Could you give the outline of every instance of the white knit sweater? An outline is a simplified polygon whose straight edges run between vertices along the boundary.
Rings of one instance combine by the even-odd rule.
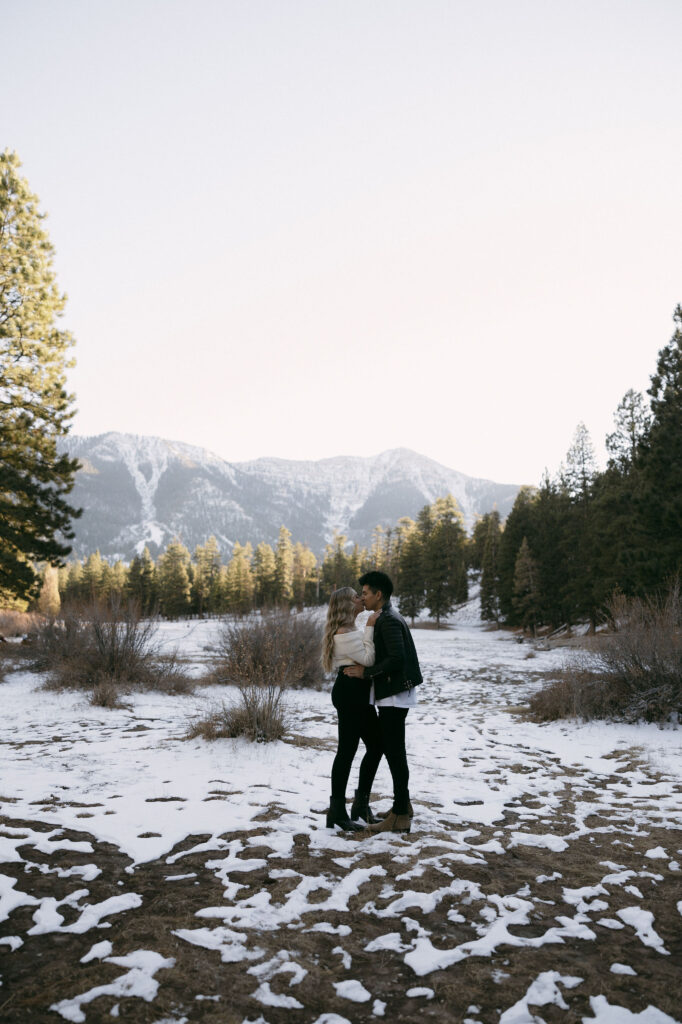
[[[373,638],[374,632],[374,626],[366,626],[362,633],[357,629],[344,633],[337,633],[334,637],[334,646],[332,660],[332,671],[336,672],[341,666],[350,665],[356,663],[366,666],[374,665],[375,659],[375,650]]]

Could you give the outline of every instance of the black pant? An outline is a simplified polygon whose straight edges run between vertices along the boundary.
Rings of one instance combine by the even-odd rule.
[[[340,668],[332,692],[332,701],[338,715],[338,747],[331,771],[331,796],[344,799],[352,764],[361,739],[367,750],[361,762],[358,786],[359,792],[369,794],[383,753],[379,722],[375,709],[369,702],[370,681],[345,676]]]
[[[407,814],[409,810],[409,771],[407,762],[405,742],[405,725],[408,709],[404,708],[387,706],[380,706],[378,710],[380,731],[382,747],[392,775],[394,794],[393,812],[397,814]]]

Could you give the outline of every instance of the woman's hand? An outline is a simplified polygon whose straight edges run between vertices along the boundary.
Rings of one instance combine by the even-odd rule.
[[[380,612],[376,611],[370,615],[365,624],[367,626],[374,626],[379,617]]]

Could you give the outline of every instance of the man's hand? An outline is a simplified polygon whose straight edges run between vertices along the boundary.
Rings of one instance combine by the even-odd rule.
[[[347,666],[344,669],[344,675],[357,678],[362,678],[364,674],[364,667],[358,663],[353,665]]]

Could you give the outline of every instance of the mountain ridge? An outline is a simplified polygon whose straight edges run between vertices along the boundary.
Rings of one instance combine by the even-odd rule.
[[[70,501],[85,512],[75,523],[74,554],[81,556],[98,548],[104,556],[129,559],[147,544],[154,556],[177,534],[190,549],[215,534],[225,556],[235,543],[275,543],[280,526],[286,525],[295,541],[306,543],[319,555],[336,530],[365,547],[377,523],[389,528],[402,516],[415,517],[421,507],[448,493],[455,495],[469,529],[477,516],[497,506],[503,519],[509,512],[520,486],[467,476],[405,447],[388,449],[373,456],[332,456],[317,460],[295,460],[266,456],[242,462],[231,462],[202,447],[151,436],[112,432],[91,436],[71,435],[62,447],[82,463]]]

